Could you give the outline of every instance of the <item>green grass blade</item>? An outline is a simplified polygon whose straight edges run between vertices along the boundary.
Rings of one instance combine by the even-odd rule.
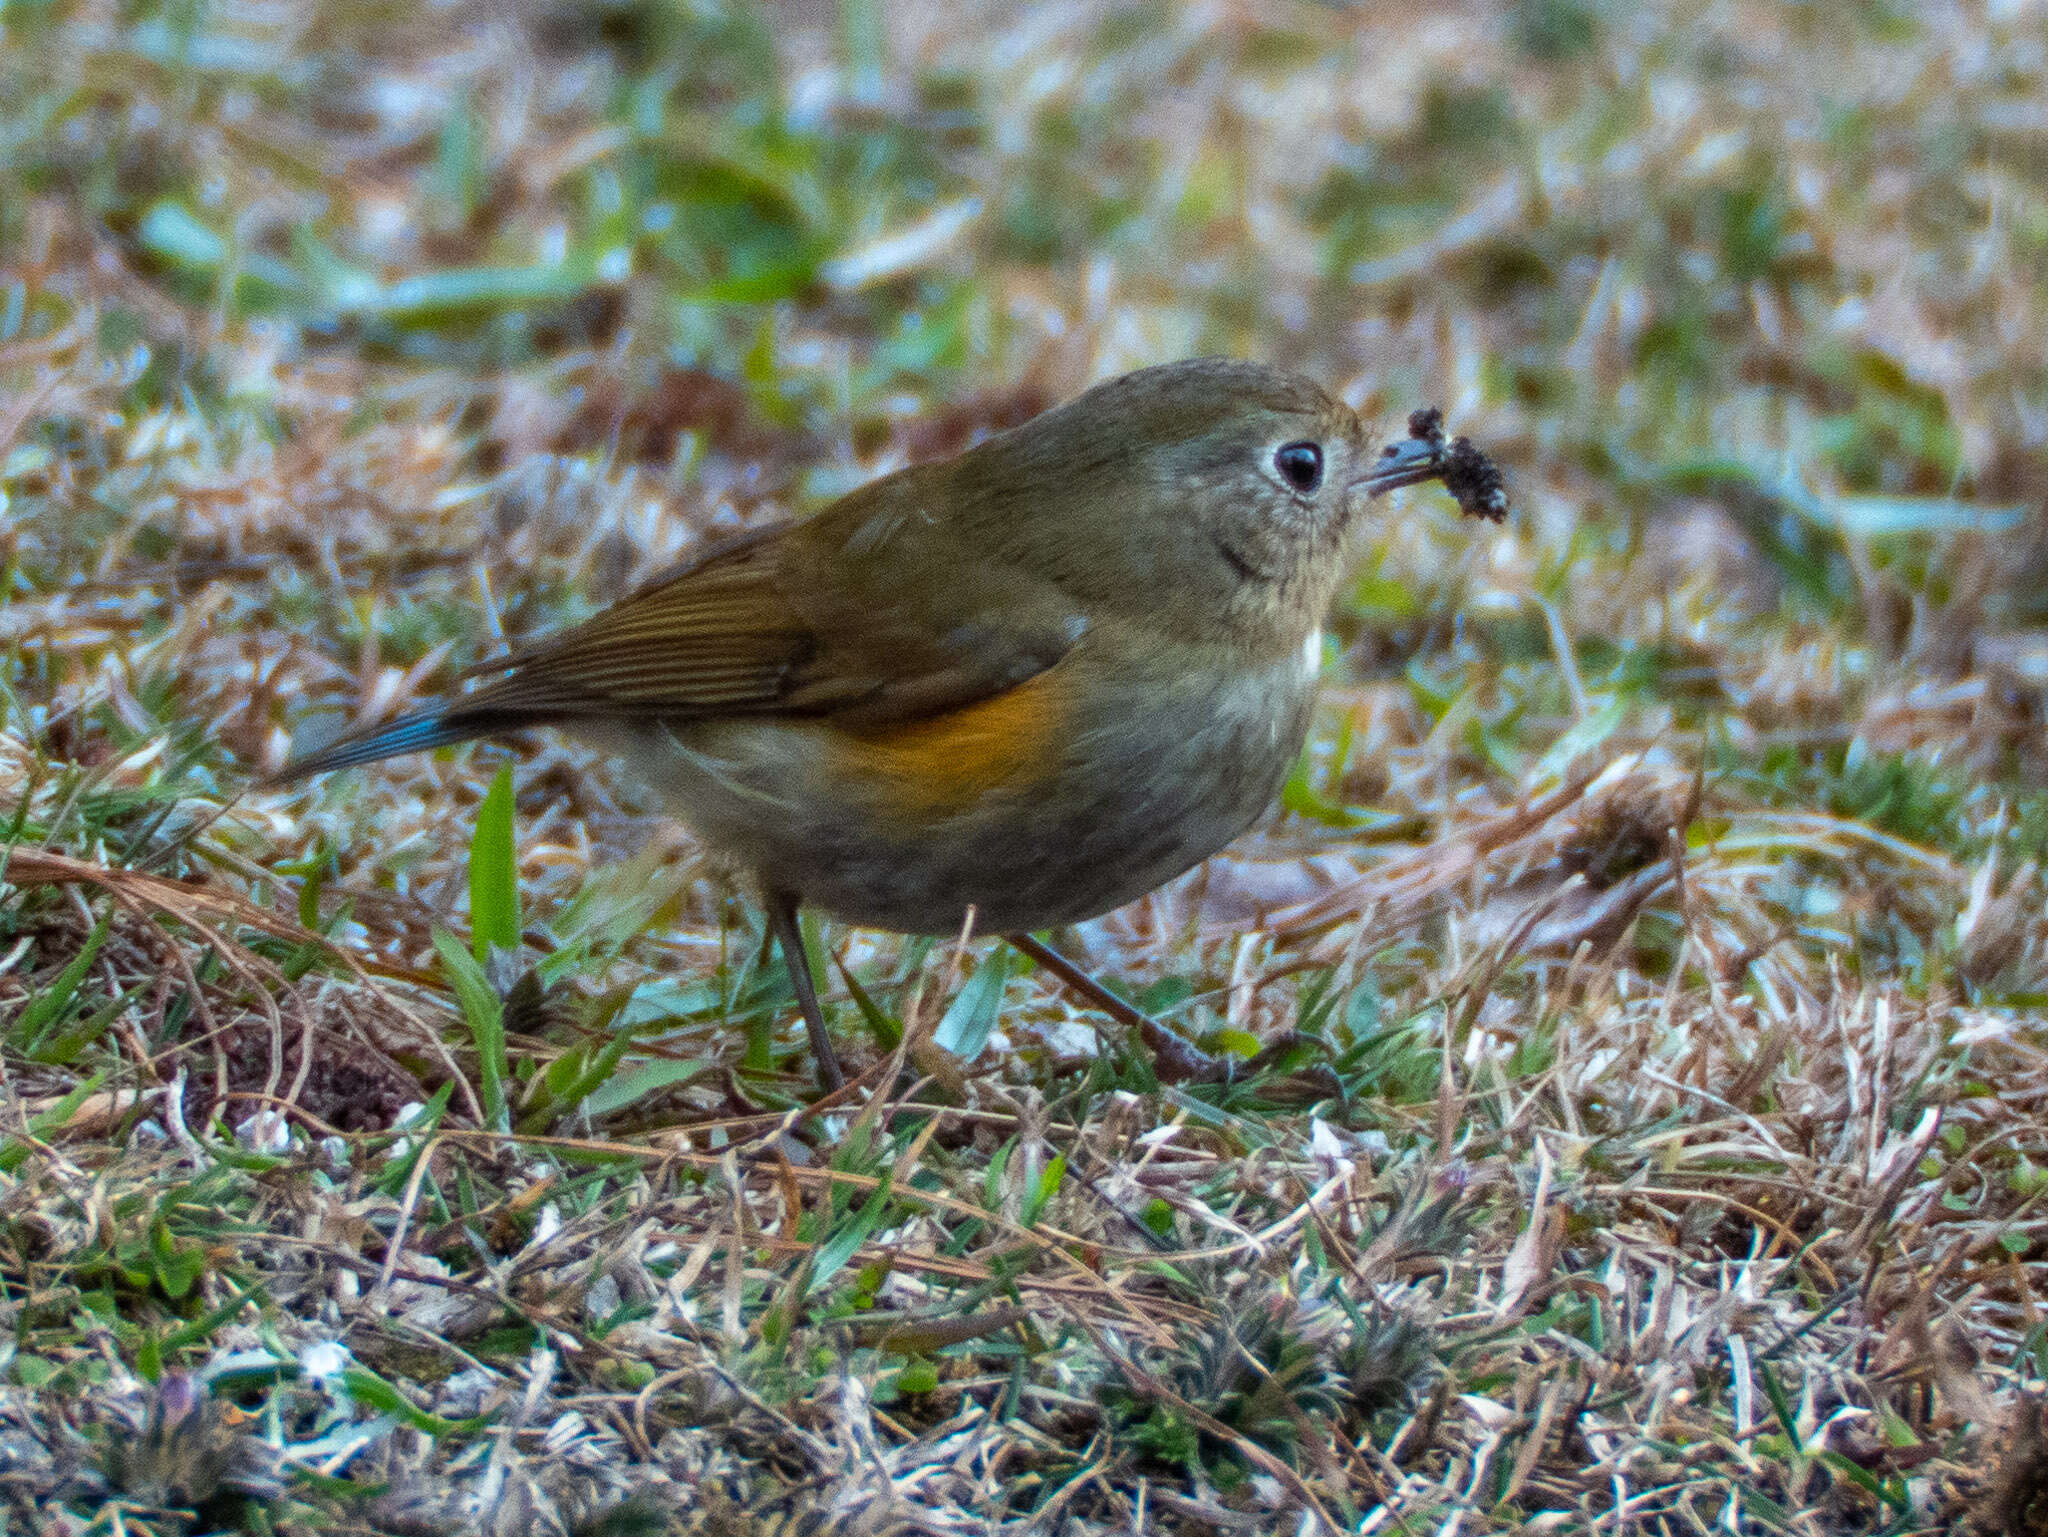
[[[508,763],[499,769],[478,811],[469,862],[469,884],[473,938],[477,961],[486,963],[492,947],[508,951],[518,950],[521,929],[513,823],[514,799],[511,768]]]
[[[511,1128],[505,1087],[509,1076],[502,1003],[488,981],[481,966],[447,930],[435,930],[432,938],[447,978],[455,992],[479,1055],[479,1096],[489,1128],[505,1132]]]
[[[1004,987],[1008,977],[1009,949],[999,945],[986,959],[948,1007],[933,1035],[934,1043],[967,1061],[972,1061],[986,1045],[999,1016]]]
[[[25,1053],[32,1056],[45,1031],[66,1013],[109,934],[112,916],[110,912],[98,920],[77,953],[47,988],[29,1001],[17,1019],[12,1034]]]

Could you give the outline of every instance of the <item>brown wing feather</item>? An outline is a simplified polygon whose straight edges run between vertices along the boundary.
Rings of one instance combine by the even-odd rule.
[[[792,669],[817,650],[817,642],[785,591],[790,550],[772,534],[726,548],[562,634],[483,668],[508,674],[465,700],[465,705],[554,717],[599,714],[685,715],[768,708],[782,698]]]
[[[456,709],[535,724],[599,715],[675,719],[727,714],[844,714],[865,724],[921,716],[986,698],[1051,666],[1084,629],[1065,594],[1011,571],[994,571],[934,519],[917,515],[921,471],[909,471],[846,497],[808,524],[744,538],[563,634],[504,660],[505,676],[464,698]]]

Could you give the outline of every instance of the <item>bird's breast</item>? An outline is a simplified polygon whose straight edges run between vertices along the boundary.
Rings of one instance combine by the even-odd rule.
[[[855,923],[920,932],[952,933],[970,904],[995,931],[1031,929],[1092,917],[1144,894],[1222,848],[1263,814],[1301,748],[1315,685],[1302,650],[1250,666],[1207,654],[1155,653],[1147,666],[1105,665],[1078,647],[1053,668],[975,704],[915,721],[853,730],[824,721],[707,722],[644,735],[633,756],[707,842],[764,879]]]

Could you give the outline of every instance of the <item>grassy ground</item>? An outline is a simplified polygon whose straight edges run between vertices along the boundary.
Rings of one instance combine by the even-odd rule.
[[[0,1517],[6,1532],[827,1530],[1892,1533],[2047,1529],[2040,1379],[2048,1374],[2048,938],[2039,865],[2048,831],[2048,16],[2041,7],[1528,1],[1509,7],[925,7],[341,0],[9,0],[0,11],[0,627]],[[1430,493],[1385,511],[1332,620],[1323,715],[1281,815],[1209,868],[1068,940],[1122,988],[1223,1052],[1300,1032],[1296,1050],[1226,1086],[1160,1085],[1133,1045],[1012,955],[820,927],[837,1033],[859,1065],[932,1031],[915,1091],[808,1117],[801,1032],[752,910],[598,762],[556,739],[401,762],[284,791],[250,786],[301,741],[447,686],[463,665],[590,610],[722,531],[800,512],[866,477],[1014,422],[1106,373],[1204,350],[1290,361],[1394,425],[1431,402],[1508,466],[1516,514],[1479,533]]]

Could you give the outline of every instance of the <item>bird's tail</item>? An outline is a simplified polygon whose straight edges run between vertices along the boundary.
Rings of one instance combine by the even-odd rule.
[[[423,709],[380,724],[349,732],[324,747],[289,762],[273,776],[272,782],[284,784],[331,771],[507,732],[534,723],[525,713],[494,709],[455,705]]]

